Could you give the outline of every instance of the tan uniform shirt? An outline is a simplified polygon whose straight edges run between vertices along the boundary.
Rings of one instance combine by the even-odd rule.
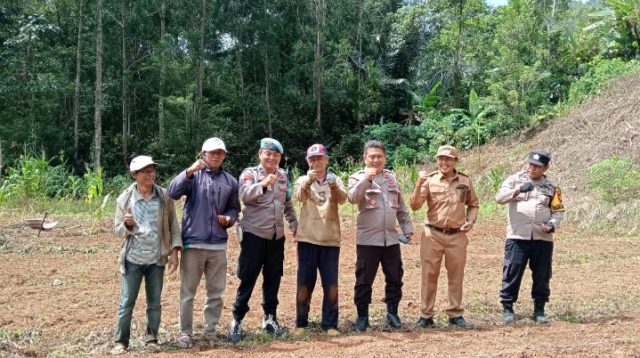
[[[401,229],[404,234],[413,233],[411,218],[402,196],[400,188],[392,171],[385,170],[374,178],[373,183],[365,179],[364,169],[350,176],[348,198],[349,202],[358,206],[357,225],[357,244],[372,246],[390,246],[399,243],[397,236],[396,221],[400,224]]]
[[[428,174],[427,180],[422,184],[419,197],[411,196],[411,203],[412,207],[416,205],[421,206],[426,200],[427,206],[427,214],[425,218],[425,223],[440,228],[460,228],[467,221],[474,223],[477,219],[477,215],[479,208],[479,200],[472,185],[471,179],[467,175],[457,171],[451,181],[447,180],[440,171],[435,171]]]
[[[284,235],[284,219],[286,219],[291,230],[295,230],[298,224],[294,208],[287,188],[288,180],[285,171],[278,167],[276,171],[277,182],[263,190],[261,182],[268,174],[262,166],[258,166],[246,168],[240,175],[240,181],[239,197],[244,206],[242,210],[242,218],[240,222],[243,229],[248,232],[265,239],[272,239],[275,233],[275,238],[280,240]]]
[[[507,239],[539,240],[552,241],[554,235],[543,231],[541,225],[551,222],[557,229],[564,217],[564,208],[561,204],[558,208],[552,209],[551,202],[557,189],[545,175],[541,179],[533,181],[529,179],[526,171],[522,171],[507,178],[502,184],[495,197],[497,204],[509,204],[508,210]],[[517,197],[513,197],[518,187],[530,180],[534,185],[534,189],[526,193],[520,193]]]
[[[329,185],[326,180],[321,183],[316,180],[310,182],[307,176],[303,175],[296,181],[294,198],[302,203],[300,214],[296,240],[300,242],[304,242],[324,246],[340,246],[340,241],[341,235],[338,205],[345,203],[347,196],[347,192],[341,179],[337,176],[335,184]]]

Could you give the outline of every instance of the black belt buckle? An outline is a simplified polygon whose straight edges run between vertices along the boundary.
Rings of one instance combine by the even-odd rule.
[[[435,230],[440,232],[446,235],[452,235],[457,233],[461,230],[458,228],[441,228],[428,224],[427,227],[428,227]]]

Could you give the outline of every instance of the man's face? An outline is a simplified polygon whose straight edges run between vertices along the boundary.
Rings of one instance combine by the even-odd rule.
[[[139,170],[132,174],[135,180],[137,185],[144,186],[150,186],[155,183],[156,177],[156,169],[155,165],[149,165]]]
[[[281,152],[264,149],[260,149],[259,154],[260,163],[268,172],[274,172],[277,168],[280,162],[281,158]]]
[[[549,168],[547,164],[547,166],[540,166],[532,163],[528,163],[527,168],[527,173],[529,178],[533,180],[536,180],[541,178],[547,170]]]
[[[321,155],[323,156],[313,156],[308,158],[307,161],[310,169],[312,169],[320,171],[326,171],[326,170],[328,163],[328,156],[327,156]]]
[[[440,172],[446,176],[453,174],[454,171],[457,164],[457,160],[456,158],[452,158],[448,156],[438,156],[437,159],[437,164]]]
[[[364,153],[364,158],[365,164],[367,168],[372,168],[377,169],[378,172],[381,172],[384,168],[386,161],[386,156],[384,152],[381,148],[368,148],[365,154]]]
[[[202,154],[202,158],[209,167],[213,170],[218,170],[221,166],[226,156],[225,150],[218,149],[213,151],[203,152]]]

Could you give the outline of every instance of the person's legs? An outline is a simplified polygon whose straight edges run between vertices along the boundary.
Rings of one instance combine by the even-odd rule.
[[[549,299],[550,293],[550,287],[549,285],[552,274],[552,264],[553,242],[543,241],[533,241],[532,246],[529,265],[532,272],[532,290],[531,294],[534,301],[534,306],[533,319],[539,323],[546,323],[547,319],[545,315],[545,306]]]
[[[448,280],[448,306],[446,310],[447,314],[450,318],[462,316],[464,310],[462,305],[464,273],[466,263],[468,239],[464,233],[459,233],[456,235],[450,235],[444,239],[447,239],[444,253],[444,257]]]
[[[220,319],[223,307],[223,301],[222,297],[226,286],[227,261],[226,254],[226,250],[206,250],[206,257],[204,274],[205,276],[206,300],[204,308],[204,318],[205,322],[204,333],[205,338],[210,339],[215,338],[215,333],[216,327]]]
[[[163,286],[164,273],[165,267],[154,264],[147,265],[144,271],[145,281],[145,287],[147,302],[146,317],[147,315],[147,325],[145,343],[157,342],[159,329],[161,321],[161,314],[162,310],[161,305],[161,297]]]
[[[263,259],[266,241],[269,241],[245,231],[243,234],[243,239],[241,243],[241,250],[238,262],[237,277],[241,280],[237,290],[236,299],[232,310],[234,320],[241,321],[249,310],[248,303],[263,265]]]
[[[204,270],[205,262],[204,258],[206,253],[203,249],[187,249],[182,251],[181,255],[180,270],[180,280],[181,278],[180,295],[179,320],[180,332],[185,335],[193,336],[193,301]]]
[[[368,307],[371,302],[372,288],[381,258],[381,253],[380,248],[373,246],[357,245],[356,270],[356,280],[354,288],[354,302],[358,310],[359,317],[363,312],[368,317],[368,311],[365,311],[365,306],[368,310]]]
[[[500,302],[503,304],[515,304],[519,295],[519,291],[523,275],[526,268],[529,256],[529,247],[530,241],[526,240],[507,239],[505,243],[505,249],[503,267],[502,287],[500,291]]]
[[[339,261],[340,247],[322,247],[318,265],[323,289],[322,314],[322,329],[326,331],[331,328],[337,329],[339,316],[338,293],[338,281]]]
[[[308,327],[308,317],[311,299],[317,278],[318,265],[319,263],[318,254],[322,247],[317,245],[298,241],[297,246],[298,260],[297,283],[296,306],[296,327]]]
[[[553,242],[547,241],[536,240],[531,242],[532,246],[530,254],[529,266],[532,272],[532,286],[531,297],[537,302],[548,302],[550,294],[550,288],[549,284],[552,276],[552,264]]]
[[[382,249],[382,255],[381,259],[382,269],[385,276],[385,299],[388,306],[396,306],[396,311],[391,313],[397,314],[397,307],[402,297],[402,290],[403,284],[402,280],[404,272],[402,262],[399,243]]]
[[[283,274],[285,236],[276,240],[268,240],[266,247],[265,262],[262,272],[263,274],[263,308],[265,315],[271,314],[275,320],[277,316],[277,307],[279,303],[278,294],[280,286],[281,278]]]
[[[121,288],[119,309],[117,315],[116,321],[114,343],[122,343],[126,348],[129,345],[132,314],[139,291],[143,276],[144,265],[137,265],[128,261],[125,261],[125,273],[121,275]]]
[[[421,241],[420,253],[422,270],[421,285],[421,318],[432,319],[435,314],[435,304],[438,282],[444,249],[434,230],[425,229]]]

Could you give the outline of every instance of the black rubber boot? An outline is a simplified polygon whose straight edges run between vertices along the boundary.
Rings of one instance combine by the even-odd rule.
[[[387,307],[386,321],[389,326],[394,329],[404,329],[404,326],[401,321],[398,315],[398,305],[396,304],[388,304]]]
[[[505,302],[505,303],[501,304],[503,305],[503,322],[506,324],[510,324],[514,322],[515,320],[515,314],[513,309],[513,305],[514,304]]]
[[[369,327],[368,306],[369,305],[365,306],[361,306],[357,307],[358,316],[354,328],[354,332],[361,333],[366,332],[367,328]]]
[[[537,300],[535,301],[534,302],[534,308],[533,315],[532,319],[537,323],[548,323],[548,320],[545,315],[545,310],[544,312],[546,302],[541,300]]]

